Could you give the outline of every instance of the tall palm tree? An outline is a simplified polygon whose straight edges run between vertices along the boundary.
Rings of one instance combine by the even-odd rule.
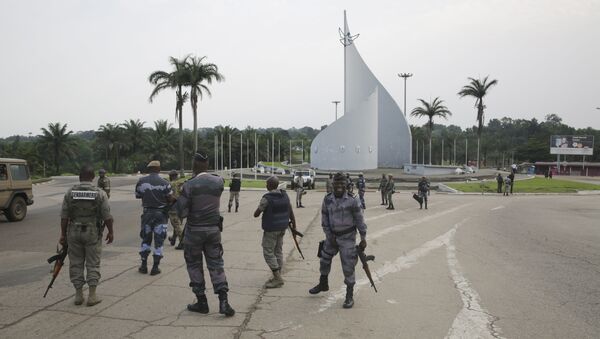
[[[43,149],[52,155],[52,161],[54,165],[56,174],[60,174],[60,165],[63,158],[71,158],[73,155],[76,148],[76,142],[72,137],[73,131],[67,131],[67,124],[62,125],[58,122],[56,123],[49,123],[47,128],[41,128],[42,132],[40,139],[41,145]]]
[[[411,116],[418,117],[428,117],[429,157],[429,165],[433,164],[432,163],[432,141],[433,119],[436,117],[447,119],[447,117],[453,115],[443,104],[444,101],[439,99],[439,97],[437,97],[430,103],[422,99],[418,99],[421,103],[422,106],[414,108],[411,112]]]
[[[184,164],[183,129],[182,109],[188,98],[188,93],[183,91],[183,87],[189,83],[189,78],[190,74],[187,67],[189,56],[187,56],[181,59],[170,57],[169,61],[174,69],[172,72],[156,71],[149,76],[149,82],[155,86],[148,100],[152,102],[153,98],[163,90],[168,88],[176,90],[176,109],[175,113],[176,119],[179,125],[179,159],[180,171],[183,177]]]
[[[143,137],[145,132],[144,126],[145,122],[140,121],[139,119],[134,120],[130,118],[121,125],[124,130],[124,133],[126,137],[126,141],[128,145],[130,152],[134,154],[138,152],[143,141]]]
[[[206,56],[202,57],[191,57],[191,59],[186,66],[188,74],[188,82],[187,84],[190,88],[190,103],[192,107],[193,115],[194,154],[196,153],[198,148],[197,112],[198,104],[198,98],[202,99],[205,94],[211,97],[211,92],[207,85],[211,85],[213,81],[220,82],[224,80],[224,76],[218,71],[218,67],[212,63],[204,63]]]
[[[478,140],[477,153],[477,167],[480,168],[480,143],[484,120],[484,110],[486,107],[483,103],[483,99],[487,94],[491,87],[497,85],[498,81],[495,79],[488,82],[488,75],[482,80],[480,79],[468,78],[470,84],[464,86],[458,94],[461,98],[468,96],[472,97],[476,99],[475,106],[477,109],[477,117],[478,125],[477,136]]]
[[[172,125],[166,120],[158,120],[154,122],[154,129],[150,130],[148,136],[148,145],[151,145],[151,149],[147,151],[154,153],[154,158],[165,162],[173,160],[172,154],[175,148],[172,142],[174,135],[175,137],[176,130],[172,128]]]
[[[119,169],[120,152],[125,149],[125,139],[124,131],[120,124],[114,124],[108,123],[104,125],[101,125],[99,129],[96,133],[98,142],[105,147],[106,160],[111,163],[111,170],[113,173],[118,171]]]

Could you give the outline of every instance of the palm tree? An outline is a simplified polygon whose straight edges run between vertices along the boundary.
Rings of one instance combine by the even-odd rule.
[[[176,131],[167,120],[158,120],[154,122],[154,129],[149,131],[147,144],[152,146],[148,151],[154,153],[153,159],[164,161],[165,165],[167,161],[171,161],[173,158],[171,155],[175,149],[172,141],[175,135]]]
[[[67,131],[67,124],[62,125],[58,122],[56,123],[49,123],[47,128],[41,128],[42,132],[40,139],[41,145],[44,150],[52,154],[52,161],[54,165],[56,174],[60,174],[60,165],[63,157],[71,158],[76,148],[76,142],[72,137],[73,131]]]
[[[418,99],[421,103],[423,107],[418,107],[414,108],[411,112],[411,116],[418,117],[428,117],[429,147],[429,165],[433,164],[432,163],[432,141],[433,119],[436,117],[440,117],[445,119],[453,114],[443,104],[444,101],[439,99],[437,96],[431,103],[429,103],[422,99]]]
[[[120,124],[115,124],[107,123],[106,125],[101,125],[98,132],[96,132],[98,142],[105,147],[106,161],[111,163],[111,169],[113,173],[117,172],[119,168],[120,151],[125,149],[125,140],[124,131]]]
[[[480,168],[480,143],[484,120],[484,110],[486,107],[483,103],[483,99],[487,94],[490,88],[499,82],[495,79],[488,82],[488,75],[483,80],[471,78],[469,76],[468,80],[471,82],[468,85],[464,86],[458,94],[461,98],[468,96],[476,98],[475,106],[477,109],[477,116],[478,126],[477,135],[478,139],[477,154],[477,167]]]
[[[210,85],[214,81],[220,82],[224,80],[224,76],[218,72],[218,68],[215,64],[203,62],[207,58],[205,57],[191,57],[191,61],[187,63],[188,81],[187,86],[190,86],[190,101],[193,112],[194,153],[196,153],[198,148],[197,114],[198,100],[203,98],[204,94],[211,96],[211,92],[207,85]]]
[[[179,125],[179,162],[181,175],[183,176],[184,164],[183,130],[182,111],[184,105],[188,98],[188,93],[183,91],[183,86],[187,85],[189,81],[189,73],[187,67],[189,55],[180,60],[171,56],[169,61],[174,68],[173,72],[155,71],[149,77],[149,82],[155,86],[149,98],[150,103],[157,94],[167,88],[176,89],[176,109],[175,113],[176,119]]]
[[[144,127],[145,122],[140,121],[139,119],[134,120],[130,118],[121,125],[124,130],[128,147],[131,153],[137,153],[140,149],[140,147],[143,141],[143,137],[145,132]]]

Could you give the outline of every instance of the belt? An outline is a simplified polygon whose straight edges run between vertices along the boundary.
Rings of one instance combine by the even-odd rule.
[[[338,232],[334,231],[331,232],[336,236],[339,236],[344,235],[349,233],[354,232],[356,231],[356,227],[353,227],[343,231]]]
[[[164,207],[143,207],[143,210],[146,211],[161,211],[165,209],[166,207],[166,206]]]

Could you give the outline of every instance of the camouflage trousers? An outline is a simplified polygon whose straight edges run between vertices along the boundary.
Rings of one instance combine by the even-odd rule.
[[[217,294],[221,291],[227,292],[229,288],[224,270],[223,249],[221,242],[221,234],[219,230],[202,230],[192,229],[187,225],[184,240],[184,257],[190,281],[189,287],[192,287],[192,291],[197,295],[204,295],[206,290],[203,265],[203,256],[206,256],[206,264],[213,287],[214,293]]]
[[[239,205],[239,196],[240,192],[239,191],[235,192],[236,191],[230,191],[229,200],[228,205],[230,209],[234,200],[235,200],[235,203],[236,209]]]
[[[365,195],[365,191],[363,191],[359,190],[359,198],[361,203],[361,207],[364,209],[366,208],[364,196]]]
[[[164,241],[167,236],[168,220],[168,215],[159,209],[146,209],[141,217],[141,227],[140,236],[142,240],[140,253],[143,257],[148,255],[152,248],[152,242],[154,238],[154,255],[162,256],[163,252],[163,247]]]
[[[387,201],[387,192],[386,194],[385,190],[381,190],[381,194],[382,204],[386,204],[386,206],[388,202]]]
[[[87,284],[90,286],[97,286],[101,277],[100,270],[100,261],[102,246],[102,234],[99,234],[98,228],[94,225],[89,225],[85,226],[81,225],[69,225],[67,236],[70,280],[76,289],[82,288],[86,281],[84,274],[84,266],[87,271]]]
[[[300,187],[297,187],[296,190],[296,203],[297,207],[301,205],[302,205],[302,196],[304,193],[304,188]]]
[[[345,277],[344,281],[346,285],[355,284],[355,268],[358,258],[356,247],[356,231],[337,236],[326,237],[322,252],[321,251],[320,266],[320,275],[327,275],[330,273],[332,260],[335,255],[339,252],[344,276]],[[338,246],[333,243],[333,237]]]
[[[263,234],[262,241],[263,255],[266,262],[269,267],[272,271],[281,270],[283,266],[283,252],[282,254],[283,238],[286,231],[285,229],[281,231],[264,231]]]
[[[173,210],[169,212],[169,219],[171,224],[173,228],[173,237],[177,238],[181,242],[183,239],[183,229],[182,222],[178,215],[176,211]]]
[[[393,191],[389,191],[388,193],[387,191],[387,202],[389,207],[394,207],[394,206],[393,202],[392,197],[394,193]]]

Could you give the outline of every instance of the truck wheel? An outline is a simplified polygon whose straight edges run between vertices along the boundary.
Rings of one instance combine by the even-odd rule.
[[[25,201],[22,197],[18,196],[12,200],[11,204],[7,210],[6,209],[6,214],[9,221],[20,221],[24,219],[27,213],[27,206]]]

